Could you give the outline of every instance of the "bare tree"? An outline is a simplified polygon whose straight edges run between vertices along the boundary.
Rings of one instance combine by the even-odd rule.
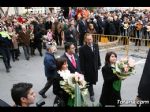
[[[8,7],[4,15],[6,16],[4,17],[7,17],[9,9],[9,7]]]
[[[3,15],[4,15],[4,9],[3,11],[2,7],[0,7],[0,14]]]

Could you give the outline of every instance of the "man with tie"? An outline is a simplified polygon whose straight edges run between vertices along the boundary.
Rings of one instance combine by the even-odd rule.
[[[101,66],[101,62],[100,57],[99,48],[97,44],[93,43],[93,39],[91,34],[87,34],[86,36],[85,34],[85,45],[83,45],[83,46],[79,48],[79,57],[80,63],[81,73],[84,75],[85,79],[89,84],[88,90],[89,90],[90,95],[90,99],[93,103],[95,101],[94,94],[93,85],[94,83],[95,85],[98,80],[98,70],[99,70]]]
[[[76,72],[80,73],[80,69],[79,58],[77,54],[75,52],[75,45],[71,42],[67,42],[65,45],[65,53],[60,57],[63,57],[67,59],[68,66],[68,70],[69,69],[71,73],[75,73]]]

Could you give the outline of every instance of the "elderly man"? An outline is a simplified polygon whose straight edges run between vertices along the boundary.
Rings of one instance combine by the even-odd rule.
[[[22,26],[22,31],[19,33],[18,38],[20,44],[22,45],[24,52],[26,60],[29,60],[30,58],[30,52],[29,54],[30,46],[30,36],[29,31],[28,33],[25,26]]]
[[[93,43],[93,39],[91,34],[87,34],[85,37],[85,45],[83,45],[83,46],[79,48],[79,57],[80,63],[81,73],[84,74],[85,79],[89,84],[88,90],[89,90],[90,95],[90,99],[93,103],[95,100],[94,95],[93,84],[97,84],[96,83],[98,80],[98,70],[99,70],[101,66],[101,62],[100,57],[99,48],[97,44]]]
[[[46,82],[45,87],[38,93],[44,98],[48,97],[45,95],[46,91],[50,88],[53,83],[54,80],[57,74],[56,61],[54,55],[55,49],[56,47],[52,45],[47,44],[46,46],[47,50],[46,54],[45,52],[44,65],[45,71],[45,75],[47,78],[47,84]]]

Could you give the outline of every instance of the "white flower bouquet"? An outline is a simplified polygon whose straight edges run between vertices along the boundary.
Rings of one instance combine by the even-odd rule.
[[[131,59],[133,58],[123,57],[125,58],[121,58],[121,60],[116,62],[115,67],[112,68],[114,74],[118,76],[119,78],[120,79],[113,82],[113,87],[116,91],[120,91],[121,87],[121,80],[123,80],[127,78],[129,76],[135,74],[135,60]]]
[[[61,88],[65,90],[63,91],[66,91],[70,96],[70,98],[68,102],[68,105],[73,106],[81,106],[86,105],[86,97],[88,94],[87,83],[84,79],[84,76],[83,75],[76,72],[74,74],[70,73],[70,71],[68,70],[64,70],[66,71],[58,71],[58,72],[63,79],[63,81],[60,81]]]
[[[121,58],[121,60],[116,62],[115,67],[115,69],[113,69],[113,73],[117,75],[120,79],[125,79],[129,76],[135,74],[135,60],[131,59],[133,58],[123,57],[125,58]]]

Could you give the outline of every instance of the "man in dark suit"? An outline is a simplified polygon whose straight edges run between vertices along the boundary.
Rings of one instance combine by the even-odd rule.
[[[78,31],[79,29],[79,36],[80,34],[79,39],[79,45],[82,46],[83,45],[84,37],[85,33],[86,35],[87,29],[87,23],[86,18],[84,12],[82,14],[82,18],[79,22],[78,29],[79,27]]]
[[[145,64],[143,71],[143,74],[142,74],[140,82],[138,88],[138,94],[136,100],[148,101],[149,103],[146,103],[141,105],[142,107],[149,106],[150,107],[150,68],[149,70],[150,64],[150,50],[149,50]]]
[[[52,29],[52,23],[50,19],[50,18],[51,17],[47,18],[47,20],[45,24],[45,29],[47,32],[48,29]]]
[[[79,58],[77,54],[75,52],[75,45],[71,42],[67,42],[65,45],[65,53],[61,56],[64,57],[67,59],[68,67],[68,71],[69,69],[71,73],[79,72],[80,74],[80,69]]]
[[[85,37],[85,45],[83,45],[83,46],[79,48],[79,56],[81,71],[82,74],[84,74],[85,79],[89,84],[88,91],[89,89],[90,97],[91,101],[94,102],[95,100],[94,95],[93,84],[97,84],[96,83],[98,80],[98,70],[100,69],[101,63],[100,59],[99,48],[97,44],[93,43],[93,39],[91,34],[87,34]]]
[[[36,21],[33,22],[34,26],[34,32],[33,30],[34,36],[34,40],[33,49],[34,47],[33,53],[34,55],[35,49],[38,49],[40,56],[43,56],[42,51],[42,41],[43,35],[44,35],[46,31],[45,32],[45,27],[42,20],[40,20],[39,23]]]
[[[70,21],[69,27],[65,32],[65,40],[66,42],[70,42],[74,43],[74,44],[76,48],[76,53],[77,51],[77,34],[78,34],[76,29],[75,26],[74,19],[73,19],[71,20]]]

